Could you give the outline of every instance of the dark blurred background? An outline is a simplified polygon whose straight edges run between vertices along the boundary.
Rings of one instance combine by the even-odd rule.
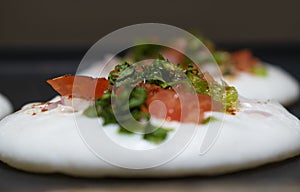
[[[294,0],[277,1],[267,0],[263,1],[259,0],[244,1],[234,0],[217,0],[181,1],[177,0],[169,1],[154,0],[148,1],[139,1],[135,0],[123,1],[109,0],[111,1],[57,0],[48,1],[32,0],[21,1],[13,0],[0,0],[0,91],[11,99],[16,109],[20,108],[23,104],[31,101],[48,99],[55,94],[44,81],[48,78],[67,73],[74,73],[81,59],[90,46],[102,37],[119,28],[138,23],[153,22],[169,24],[188,30],[199,31],[216,42],[218,46],[225,49],[232,50],[246,47],[252,49],[255,55],[272,64],[280,65],[299,79],[300,23],[300,1]],[[27,93],[20,96],[20,92]],[[19,90],[14,89],[17,86]]]
[[[0,44],[2,48],[11,47],[40,47],[44,48],[51,47],[78,47],[91,45],[101,37],[121,27],[137,23],[152,22],[164,23],[174,25],[184,29],[195,29],[200,30],[215,41],[225,43],[258,43],[263,44],[300,43],[300,14],[299,12],[300,2],[296,0],[275,1],[273,0],[253,0],[249,1],[231,0],[202,0],[194,1],[184,0],[161,1],[163,0],[139,1],[135,0],[121,1],[112,0],[108,1],[90,0],[91,1],[79,0],[53,0],[49,1],[31,0],[22,1],[14,0],[1,0],[0,11]]]

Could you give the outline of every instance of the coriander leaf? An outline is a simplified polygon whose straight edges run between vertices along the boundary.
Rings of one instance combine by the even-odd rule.
[[[217,121],[218,119],[212,116],[211,116],[207,118],[202,121],[202,124],[207,124],[214,121]]]
[[[157,59],[160,60],[167,60],[160,54],[159,53]]]
[[[225,85],[215,84],[217,83],[213,83],[209,85],[210,89],[209,95],[215,100],[220,102],[225,106],[227,111],[230,110],[235,109],[237,105],[238,97],[238,93],[235,87]]]
[[[145,88],[141,87],[136,87],[132,92],[130,95],[129,104],[129,108],[141,107],[141,105],[145,104],[145,101],[147,96],[147,92]]]
[[[98,116],[103,118],[104,121],[103,124],[104,125],[117,123],[117,120],[116,120],[112,110],[111,103],[111,94],[110,92],[106,92],[100,99],[96,100],[95,105],[97,112]]]
[[[266,66],[262,65],[258,65],[260,66],[255,66],[252,70],[252,72],[255,73],[253,74],[261,77],[265,77],[269,74],[268,73]]]
[[[143,138],[148,141],[153,143],[158,144],[164,141],[166,138],[168,134],[171,130],[166,129],[162,128],[157,128],[156,130],[150,133],[144,134]],[[152,126],[154,125],[149,125]]]
[[[224,63],[228,61],[230,58],[230,54],[228,52],[222,51],[215,51],[213,52],[212,53],[212,54],[217,63],[218,65],[219,63],[219,65]]]
[[[234,106],[236,102],[238,99],[238,93],[235,87],[231,86],[226,86],[225,89],[225,106],[232,108],[234,108]]]
[[[123,127],[120,126],[119,130],[118,131],[119,134],[131,135],[135,133],[128,130]]]
[[[128,54],[129,56],[133,57],[134,61],[136,62],[147,59],[157,57],[158,53],[163,49],[163,46],[161,46],[153,44],[141,44],[143,45],[138,45],[131,49]],[[141,43],[143,43],[142,41]]]
[[[124,62],[120,64],[115,66],[114,70],[112,70],[109,74],[108,79],[111,85],[114,85],[116,81],[120,76],[120,74],[124,73],[122,72],[126,70],[127,70],[127,74],[123,74],[123,77],[127,76],[135,71],[131,70],[129,70],[130,68],[130,64],[126,62]]]
[[[208,91],[209,89],[207,81],[194,74],[190,72],[188,72],[187,75],[194,88],[196,92],[196,93],[201,94],[208,94]]]
[[[95,106],[91,106],[89,107],[82,113],[86,116],[92,118],[98,117],[98,114],[96,109]]]

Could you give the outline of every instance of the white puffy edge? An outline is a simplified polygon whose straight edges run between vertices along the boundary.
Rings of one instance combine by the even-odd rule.
[[[201,142],[208,129],[208,125],[199,125],[199,130],[191,141],[187,148],[174,159],[166,164],[151,169],[133,170],[116,167],[104,161],[91,152],[81,137],[77,129],[74,116],[87,124],[98,120],[83,116],[81,112],[73,113],[61,113],[57,109],[35,115],[31,115],[34,111],[38,112],[39,109],[28,107],[6,117],[0,123],[0,159],[11,166],[26,171],[41,173],[61,173],[74,176],[87,177],[170,177],[193,175],[216,175],[256,167],[268,163],[283,160],[298,155],[300,151],[300,125],[299,120],[284,109],[281,105],[274,103],[252,103],[244,102],[241,107],[241,111],[235,115],[224,115],[223,126],[216,141],[210,150],[203,155],[199,154]],[[116,127],[110,126],[105,128],[109,131],[109,135],[121,144],[131,140],[142,146],[150,144],[137,135],[132,137],[116,134]],[[122,158],[126,161],[140,161],[129,157],[119,157],[117,153],[115,158]],[[212,116],[222,119],[223,114],[214,112]],[[99,129],[99,127],[88,127],[92,129]],[[271,116],[264,116],[264,114],[271,114]]]
[[[264,64],[267,68],[268,74],[266,77],[262,77],[256,76],[243,72],[239,72],[236,77],[232,78],[224,77],[226,82],[230,85],[236,87],[240,95],[252,99],[257,99],[264,100],[273,99],[286,106],[291,104],[298,100],[300,92],[299,87],[297,80],[281,68],[270,64]]]
[[[1,119],[13,111],[13,109],[12,105],[9,101],[4,95],[0,94],[0,119]]]

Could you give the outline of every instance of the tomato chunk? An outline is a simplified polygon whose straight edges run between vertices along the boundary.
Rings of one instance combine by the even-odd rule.
[[[174,64],[178,64],[184,62],[185,58],[185,55],[180,52],[176,50],[172,49],[168,48],[170,49],[167,49],[163,50],[162,55],[162,56],[168,60],[172,63]]]
[[[236,67],[238,69],[242,71],[251,72],[251,69],[256,66],[260,64],[259,60],[252,55],[251,51],[247,50],[239,50],[241,51],[237,51],[231,54],[231,59],[233,60]]]
[[[170,121],[174,121],[196,123],[201,123],[204,118],[204,112],[212,111],[212,98],[207,95],[199,94],[183,93],[179,95],[175,91],[171,90],[160,90],[155,94],[147,99],[146,103],[148,107],[150,114],[157,118],[164,119]]]
[[[65,76],[58,77],[47,81],[53,88],[56,91],[61,95],[64,96],[69,96],[86,99],[94,99],[101,98],[105,91],[108,87],[109,83],[105,78],[93,78],[85,76],[81,76],[63,75]]]

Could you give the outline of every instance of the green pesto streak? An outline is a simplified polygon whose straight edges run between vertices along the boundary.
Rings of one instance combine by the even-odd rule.
[[[140,127],[145,133],[143,137],[146,140],[157,144],[162,142],[166,139],[168,134],[171,130],[169,129],[155,126],[150,123],[150,114],[141,110],[146,106],[147,92],[145,88],[137,86],[139,84],[153,84],[165,89],[171,88],[178,85],[190,86],[196,93],[210,95],[213,99],[222,103],[228,109],[232,109],[236,107],[238,94],[234,87],[222,86],[216,83],[209,83],[203,78],[203,74],[191,64],[183,66],[173,64],[160,56],[150,65],[139,66],[130,64],[126,62],[117,65],[114,70],[110,72],[108,79],[113,89],[108,89],[103,96],[95,101],[95,105],[91,106],[84,111],[84,115],[91,118],[100,117],[103,119],[103,125],[114,124],[119,124],[119,129],[118,133],[123,134],[135,134],[121,126],[129,122],[132,117],[137,121],[141,122],[142,127]],[[117,102],[112,104],[111,100],[117,100]],[[117,91],[120,87],[121,91]],[[130,112],[128,114],[128,106]]]

